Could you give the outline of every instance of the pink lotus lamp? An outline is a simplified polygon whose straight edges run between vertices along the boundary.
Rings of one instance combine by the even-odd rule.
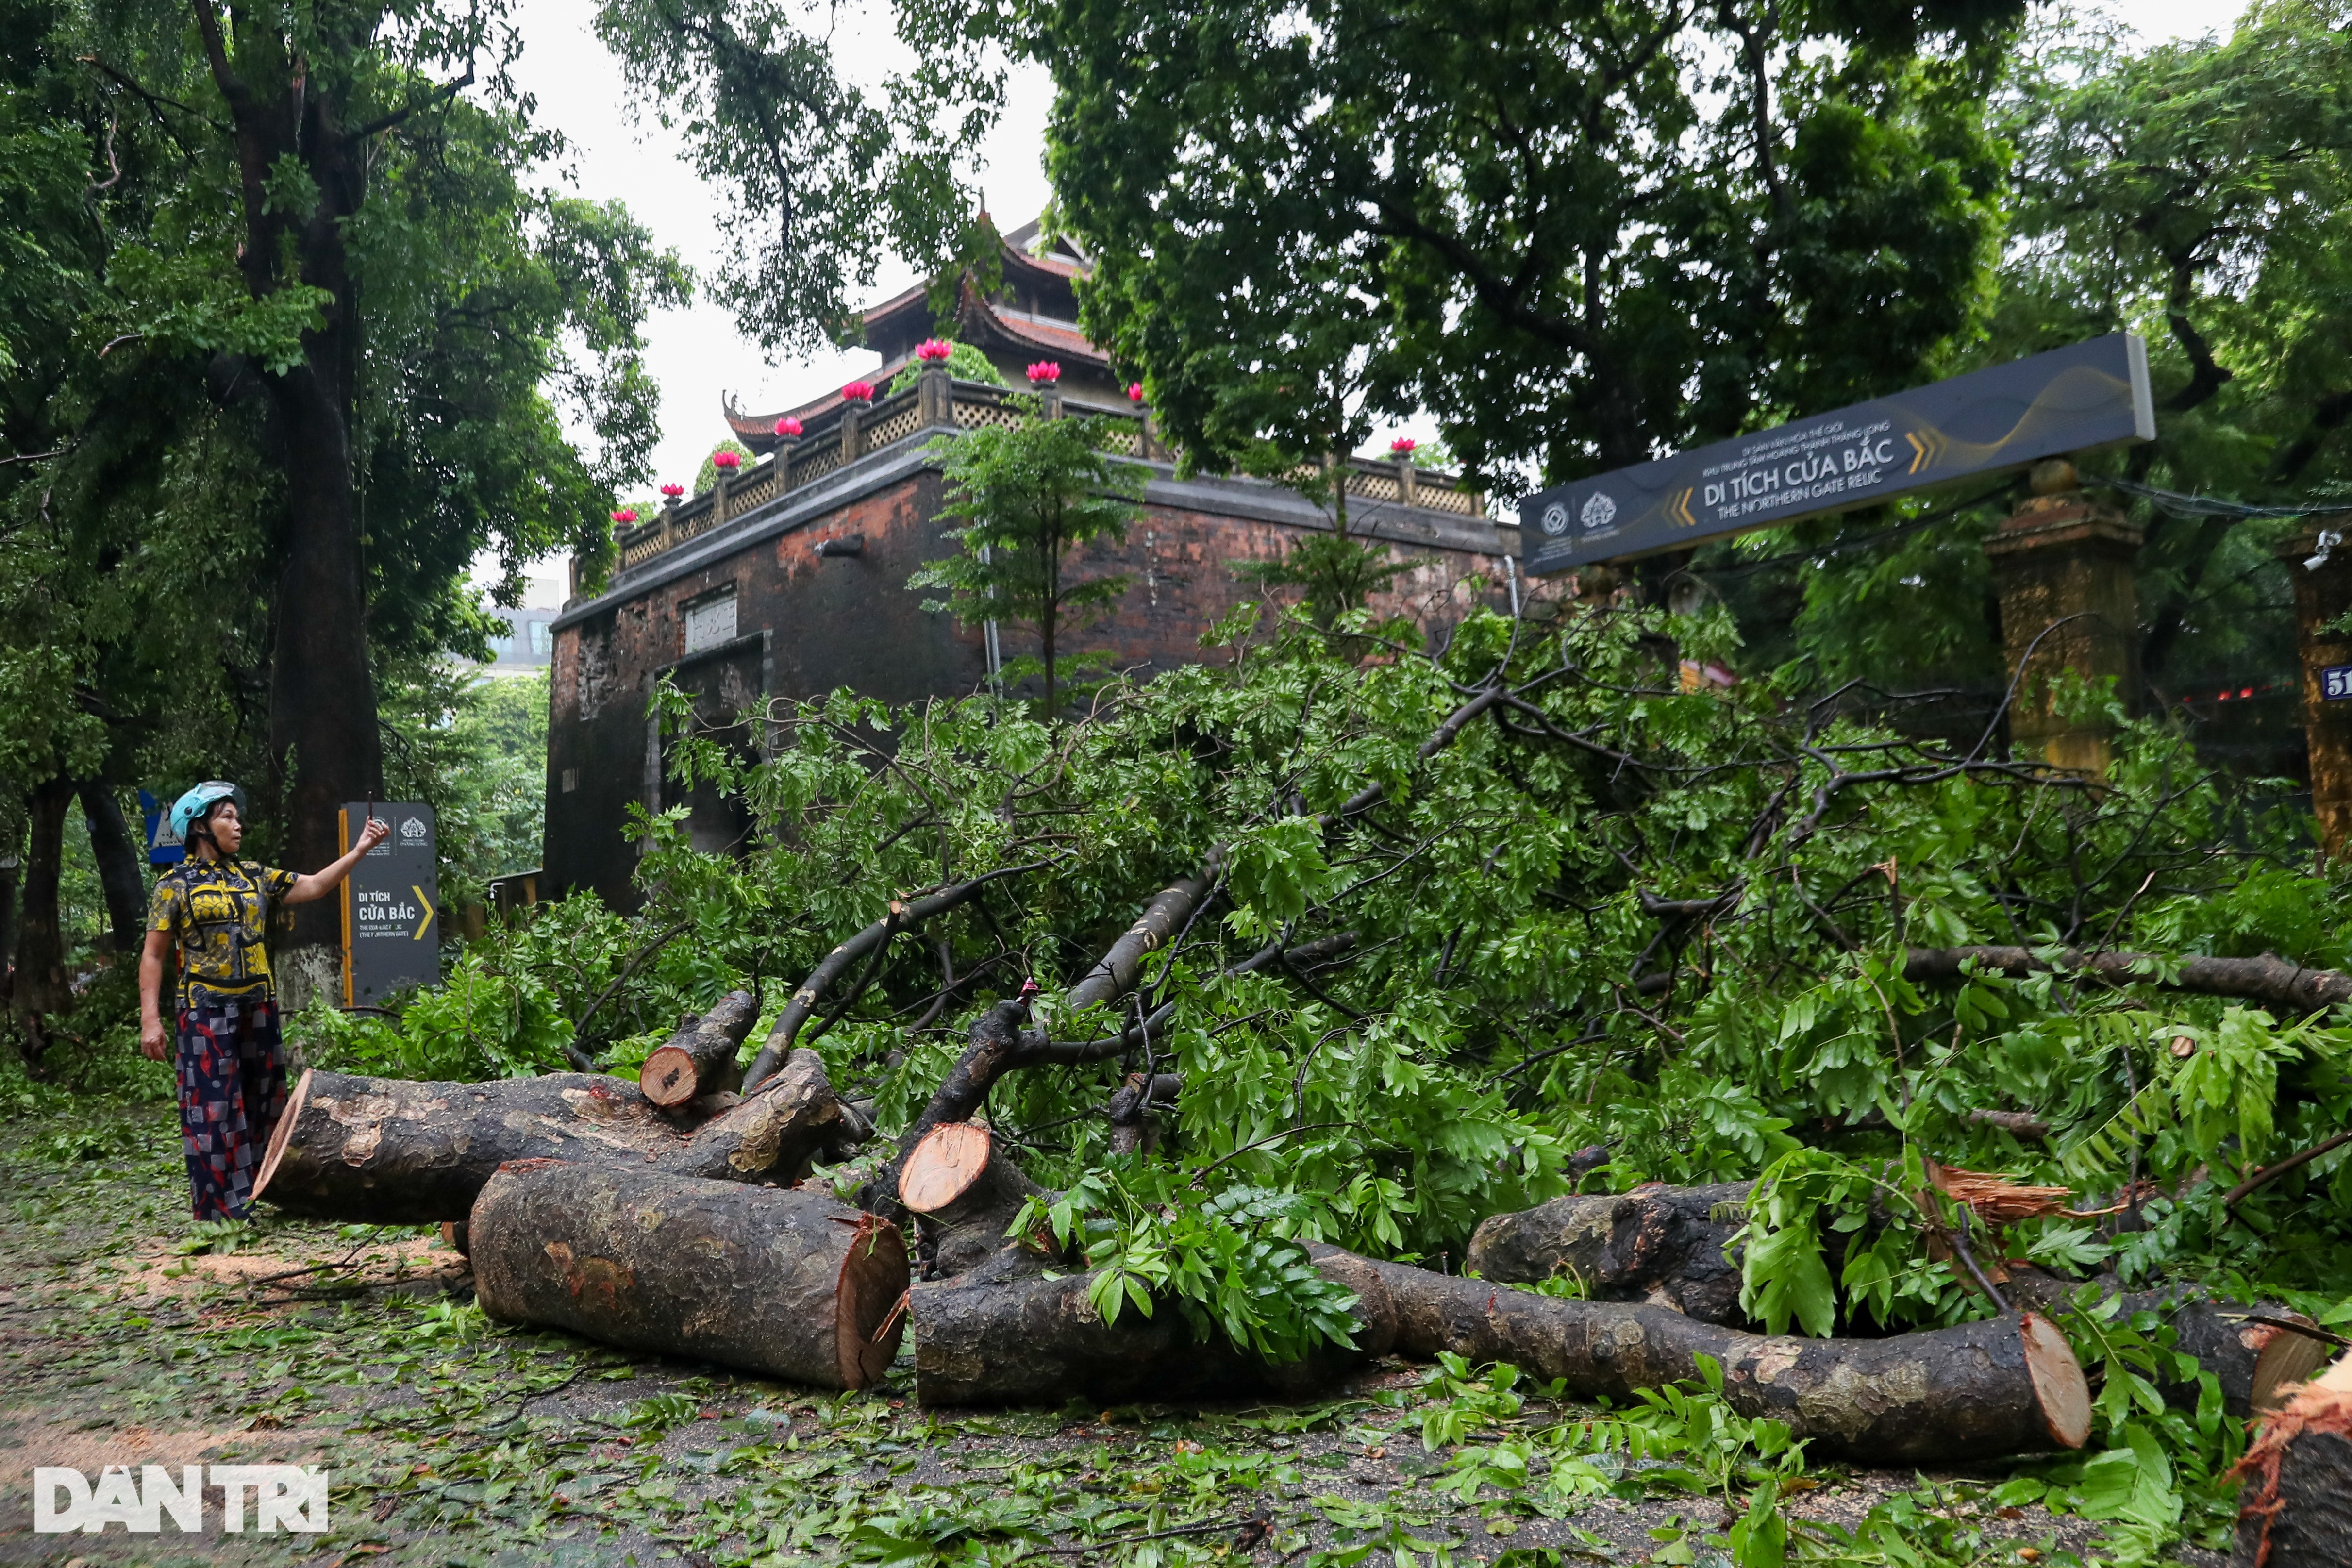
[[[712,455],[712,461],[717,468],[723,474],[730,474],[739,468],[740,460],[740,455],[731,450],[723,449]]]
[[[1042,361],[1029,364],[1026,368],[1026,377],[1032,384],[1037,386],[1048,386],[1058,383],[1061,374],[1061,367],[1056,362]]]
[[[773,435],[786,440],[795,440],[801,437],[803,428],[802,423],[796,418],[786,416],[776,421],[773,426]]]
[[[1393,457],[1402,459],[1409,459],[1417,447],[1417,443],[1412,437],[1400,437],[1391,441],[1390,449]]]
[[[871,384],[861,380],[850,382],[842,388],[841,395],[845,403],[870,404],[874,396],[875,389]]]
[[[683,497],[686,493],[684,485],[674,483],[668,483],[660,487],[660,493],[666,498],[674,501]]]
[[[927,364],[936,364],[943,367],[951,358],[953,348],[950,342],[936,338],[924,341],[916,350],[916,358]]]

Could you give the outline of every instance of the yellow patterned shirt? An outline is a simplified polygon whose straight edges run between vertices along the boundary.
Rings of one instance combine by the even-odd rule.
[[[151,904],[148,930],[168,933],[180,950],[178,1005],[183,1009],[230,1001],[267,999],[275,994],[265,942],[270,904],[283,900],[297,879],[294,873],[244,861],[205,860],[192,856],[160,877]]]

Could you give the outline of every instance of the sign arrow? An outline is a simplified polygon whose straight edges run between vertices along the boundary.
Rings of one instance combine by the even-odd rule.
[[[419,886],[412,884],[412,890],[415,893],[426,912],[412,940],[423,940],[435,917],[436,911],[432,903]]]

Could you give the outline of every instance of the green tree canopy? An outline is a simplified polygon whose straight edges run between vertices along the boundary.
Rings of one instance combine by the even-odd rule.
[[[460,584],[476,553],[493,548],[510,574],[554,548],[603,549],[612,489],[642,467],[653,437],[653,395],[637,357],[644,312],[686,297],[687,275],[627,214],[532,185],[527,172],[559,151],[503,74],[517,44],[499,8],[310,4],[236,7],[49,0],[12,10],[0,132],[34,155],[7,175],[0,199],[25,215],[45,273],[0,298],[9,466],[0,469],[0,579],[10,596],[3,661],[66,672],[77,711],[25,730],[23,768],[54,767],[96,717],[141,738],[157,770],[239,771],[277,799],[270,850],[305,866],[331,858],[332,805],[383,784],[373,663],[378,654],[480,647],[482,626]],[[562,435],[566,404],[596,439],[584,450]]]
[[[1036,3],[1011,13],[1057,85],[1049,161],[1066,220],[1100,259],[1086,317],[1097,338],[1150,374],[1156,405],[1174,439],[1224,459],[1256,432],[1297,437],[1329,425],[1334,371],[1353,364],[1373,409],[1434,413],[1472,469],[1505,479],[1528,467],[1551,480],[1621,465],[1799,408],[1832,406],[1916,380],[1977,320],[1997,236],[2000,160],[1980,103],[2022,5],[2008,0],[1920,6],[1453,4],[1262,5],[1244,2],[1189,7]]]

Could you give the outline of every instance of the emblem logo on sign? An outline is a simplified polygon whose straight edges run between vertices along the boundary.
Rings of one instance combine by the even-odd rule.
[[[1617,512],[1616,503],[1606,493],[1596,491],[1587,500],[1580,514],[1583,527],[1590,531],[1605,528],[1613,521]]]
[[[1554,502],[1546,508],[1541,516],[1540,524],[1542,531],[1548,535],[1557,537],[1566,531],[1569,521],[1569,511],[1563,503]]]
[[[411,841],[423,840],[427,831],[425,824],[419,819],[413,816],[403,820],[401,829],[404,839]]]

